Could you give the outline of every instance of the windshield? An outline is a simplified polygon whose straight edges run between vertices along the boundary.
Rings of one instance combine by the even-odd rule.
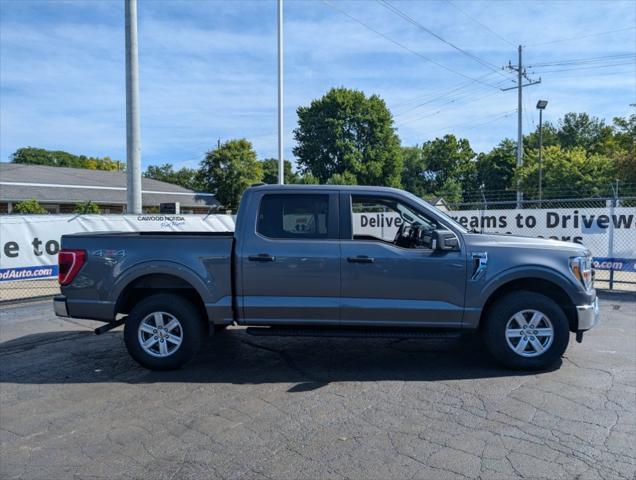
[[[396,203],[395,208],[400,215],[403,220],[411,224],[422,226],[429,228],[436,228],[437,225],[432,223],[431,219],[429,219],[415,211],[409,208],[405,205],[400,203]]]

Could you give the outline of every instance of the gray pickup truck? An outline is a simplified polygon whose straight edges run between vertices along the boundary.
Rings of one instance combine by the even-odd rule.
[[[583,333],[598,321],[598,302],[594,288],[590,252],[582,245],[552,240],[471,232],[419,198],[401,190],[378,187],[320,186],[256,186],[247,189],[242,197],[234,232],[104,233],[63,235],[59,263],[59,278],[62,294],[53,300],[56,315],[104,321],[97,334],[123,324],[125,345],[135,361],[150,369],[178,369],[196,354],[207,335],[220,332],[230,324],[247,326],[248,335],[403,337],[455,336],[464,333],[480,333],[489,351],[506,367],[539,370],[553,365],[564,353],[572,331],[581,342]]]

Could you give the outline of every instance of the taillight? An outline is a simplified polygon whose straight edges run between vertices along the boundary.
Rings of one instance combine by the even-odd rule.
[[[71,283],[84,264],[86,259],[86,254],[85,250],[80,250],[62,249],[58,255],[58,263],[59,267],[58,274],[58,283],[63,286]]]

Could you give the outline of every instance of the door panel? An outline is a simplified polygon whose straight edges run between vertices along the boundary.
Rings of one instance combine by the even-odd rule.
[[[359,325],[366,324],[404,326],[459,327],[462,323],[466,276],[465,252],[460,251],[433,251],[431,232],[437,228],[449,228],[434,213],[403,196],[388,192],[382,194],[357,192],[353,194],[341,194],[340,209],[342,213],[340,229],[342,241],[341,279],[342,283],[341,320],[342,324]],[[420,232],[417,236],[403,236],[410,224],[417,224]]]
[[[244,257],[243,262],[243,309],[245,319],[252,323],[268,322],[272,321],[303,324],[319,320],[338,321],[339,313],[340,273],[340,259],[339,242],[335,240],[303,241],[277,241],[262,239],[259,243],[258,248],[246,253],[246,257],[266,252],[276,259],[268,262],[250,261]]]
[[[441,252],[419,249],[405,249],[378,242],[350,240],[341,242],[342,259],[341,263],[342,279],[341,320],[343,324],[360,324],[365,323],[382,325],[456,327],[461,326],[464,298],[466,264],[462,252]],[[362,263],[349,261],[361,257],[373,260]]]
[[[260,205],[270,205],[271,209],[260,210],[258,221],[254,231],[245,232],[245,240],[240,256],[242,286],[240,300],[242,305],[244,322],[254,324],[285,324],[338,323],[340,300],[340,243],[338,239],[338,214],[337,195],[327,193],[298,195],[293,193],[272,195]],[[328,200],[328,208],[323,204]]]

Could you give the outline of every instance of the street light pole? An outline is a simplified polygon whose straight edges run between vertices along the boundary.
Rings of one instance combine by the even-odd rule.
[[[137,23],[137,0],[125,0],[125,52],[126,74],[126,128],[127,162],[127,213],[136,214],[142,213],[141,172],[140,149],[139,89],[138,48]]]
[[[542,199],[542,112],[546,107],[548,102],[545,100],[539,100],[536,107],[539,111],[539,151],[538,155],[539,169],[539,205],[541,205]]]
[[[283,25],[283,0],[278,0],[278,159],[279,163],[278,174],[278,183],[282,185],[284,182],[284,157],[283,134],[284,125],[283,110]]]
[[[542,194],[542,115],[543,109],[540,109],[539,112],[539,167],[539,200],[541,206]]]

